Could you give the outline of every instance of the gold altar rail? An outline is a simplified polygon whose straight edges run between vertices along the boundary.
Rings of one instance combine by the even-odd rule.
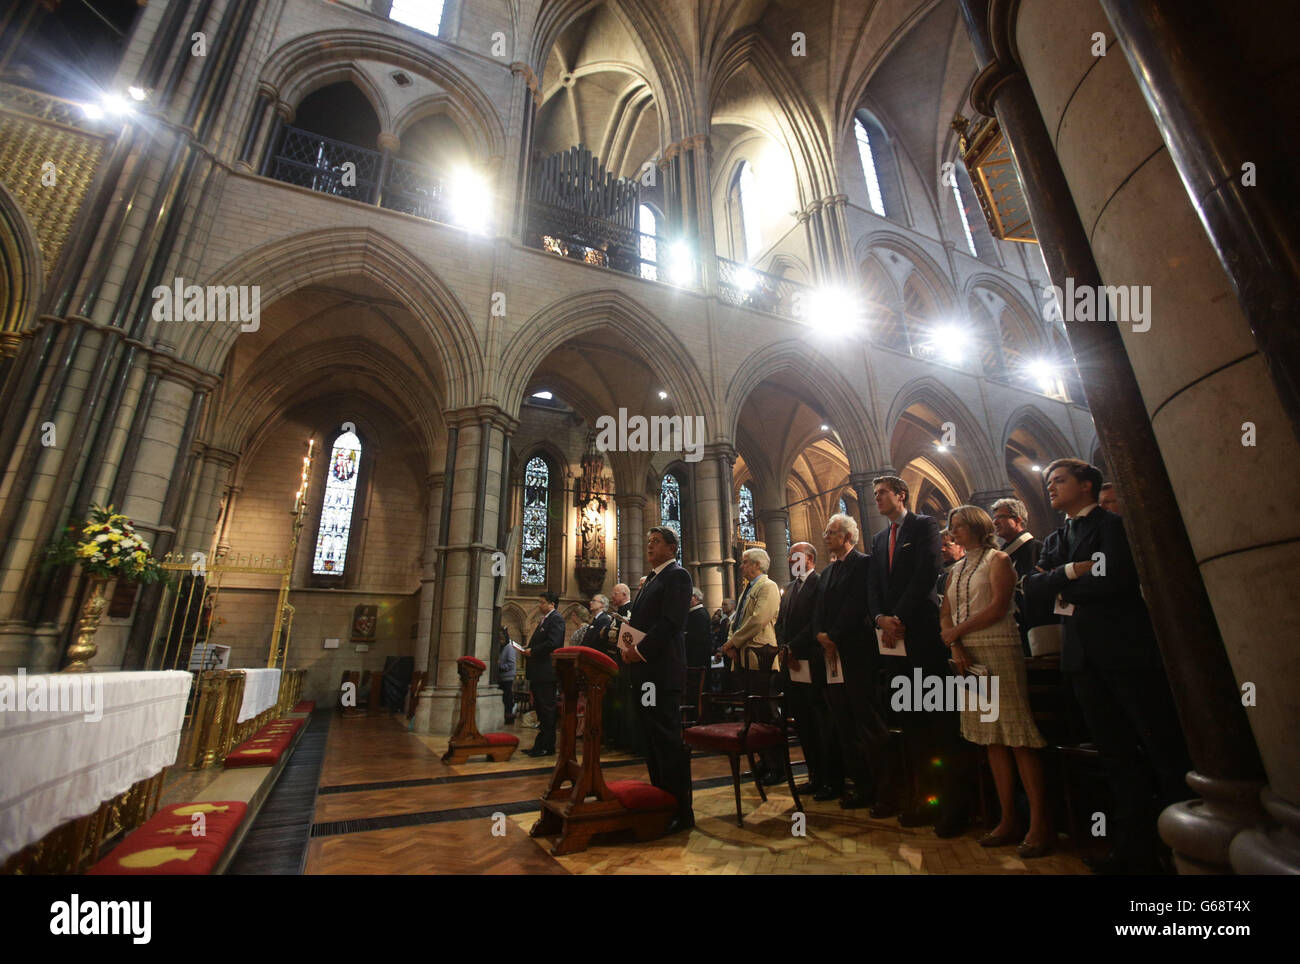
[[[166,768],[156,774],[138,782],[118,796],[102,803],[95,812],[65,823],[5,861],[0,870],[1,875],[63,874],[82,874],[98,860],[106,848],[145,822],[158,809]]]
[[[306,675],[306,669],[282,671],[279,693],[276,704],[257,716],[239,724],[237,719],[242,702],[245,676],[241,670],[216,670],[199,673],[194,684],[197,692],[189,742],[184,758],[189,769],[197,770],[222,763],[234,747],[243,742],[264,725],[290,711],[300,698]]]

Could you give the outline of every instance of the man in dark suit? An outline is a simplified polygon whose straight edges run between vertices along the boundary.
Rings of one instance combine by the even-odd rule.
[[[604,648],[606,633],[612,623],[611,617],[606,610],[610,603],[610,599],[602,594],[597,594],[589,601],[588,606],[593,618],[584,635],[582,644],[599,650]]]
[[[841,749],[842,777],[852,779],[853,789],[844,791],[839,803],[844,810],[870,806],[881,789],[873,769],[877,768],[888,736],[878,689],[878,660],[866,621],[866,591],[870,558],[854,548],[860,535],[856,521],[846,514],[832,515],[823,534],[832,561],[819,580],[814,613],[814,640],[821,646],[828,682],[826,691]],[[843,683],[830,681],[842,677]]]
[[[1096,467],[1077,459],[1058,459],[1045,470],[1052,507],[1067,514],[1066,525],[1047,536],[1036,572],[1024,578],[1024,589],[1030,601],[1049,602],[1062,622],[1061,670],[1068,675],[1102,759],[1117,809],[1112,824],[1113,853],[1103,859],[1086,861],[1100,873],[1149,873],[1157,871],[1155,824],[1160,809],[1191,796],[1184,779],[1191,765],[1121,519],[1096,504],[1102,476]]]
[[[808,781],[801,789],[811,791],[817,800],[830,800],[841,796],[843,789],[843,767],[826,690],[825,662],[814,632],[814,618],[821,575],[816,569],[816,550],[810,543],[800,542],[791,547],[788,559],[792,578],[785,588],[776,625],[777,642],[787,650],[782,672],[785,696],[796,727],[809,775]],[[793,682],[790,674],[802,674],[806,668],[811,682]]]
[[[682,742],[679,712],[686,677],[685,628],[691,599],[692,581],[687,571],[676,563],[677,535],[665,525],[649,529],[646,542],[647,562],[652,569],[631,608],[630,625],[646,635],[624,655],[633,675],[640,724],[647,744],[646,755],[651,784],[673,795],[679,809],[667,832],[674,833],[695,825],[692,807],[689,752]]]
[[[708,667],[711,659],[710,640],[710,622],[708,613],[703,603],[703,595],[701,590],[693,589],[691,600],[691,607],[688,613],[685,633],[687,666],[694,668]]]
[[[528,756],[539,757],[554,753],[556,748],[556,678],[550,653],[564,645],[565,619],[557,612],[558,594],[548,591],[539,595],[538,610],[542,617],[533,633],[525,650],[527,676],[532,691],[539,724],[539,731],[533,747],[525,752]]]
[[[604,702],[603,721],[605,747],[613,748],[628,748],[633,744],[634,714],[630,692],[630,672],[627,667],[620,664],[619,674],[607,685]],[[631,590],[625,583],[617,583],[611,592],[611,608],[620,616],[627,618],[631,608]],[[612,619],[612,613],[608,613],[610,620],[596,646],[617,659],[617,628],[619,621]]]
[[[1027,508],[1019,499],[1003,498],[994,503],[991,513],[996,533],[1002,541],[1002,549],[1010,557],[1017,576],[1017,585],[1015,593],[1015,615],[1022,639],[1022,647],[1026,656],[1030,654],[1028,635],[1029,629],[1055,621],[1050,604],[1045,605],[1040,601],[1031,605],[1024,595],[1023,584],[1025,577],[1036,571],[1043,544],[1027,531]]]
[[[908,486],[900,477],[886,476],[872,480],[876,507],[890,524],[873,539],[869,594],[870,620],[881,633],[885,648],[903,650],[903,656],[884,656],[887,677],[911,676],[918,667],[924,676],[948,677],[948,651],[940,636],[940,611],[934,592],[942,564],[940,528],[934,518],[907,511]],[[907,754],[921,790],[920,799],[907,799],[901,776],[892,765],[882,794],[904,794],[900,800],[883,797],[871,814],[879,818],[900,810],[899,825],[912,827],[935,823],[939,836],[955,836],[965,830],[970,796],[969,749],[961,742],[958,712],[950,709],[902,710],[898,715]],[[933,783],[938,806],[922,805],[931,798],[925,784]],[[940,759],[937,775],[931,761]]]

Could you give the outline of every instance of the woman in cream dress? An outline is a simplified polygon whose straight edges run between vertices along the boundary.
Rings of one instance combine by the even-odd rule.
[[[1017,766],[1030,803],[1030,825],[1018,852],[1024,859],[1048,854],[1055,839],[1046,802],[1042,764],[1036,748],[1046,745],[1034,721],[1028,700],[1028,685],[1020,637],[1012,607],[1017,575],[1008,555],[996,548],[992,519],[983,509],[966,504],[950,511],[948,527],[955,541],[966,549],[966,556],[949,571],[941,613],[942,636],[959,671],[965,673],[972,665],[986,667],[990,678],[998,678],[997,719],[983,722],[978,708],[963,709],[961,716],[962,735],[967,741],[986,746],[1001,808],[1001,820],[980,842],[985,847],[1013,844],[1019,836],[1014,806],[1014,771]]]

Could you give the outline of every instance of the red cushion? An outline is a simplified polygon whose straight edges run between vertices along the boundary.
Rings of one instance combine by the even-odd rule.
[[[315,706],[315,702],[310,700],[302,700],[295,705],[292,712],[299,713],[310,713],[314,711]]]
[[[501,732],[485,733],[484,737],[487,743],[495,745],[518,745],[520,739],[513,734]]]
[[[457,662],[462,663],[476,667],[481,670],[486,669],[486,663],[474,657],[465,656],[458,659]]]
[[[247,804],[240,801],[216,801],[212,802],[172,805],[161,809],[88,871],[92,875],[109,875],[208,874],[214,869],[247,811]],[[194,813],[204,813],[203,836],[194,836]]]
[[[683,731],[683,740],[687,745],[699,748],[737,751],[745,749],[760,749],[780,745],[785,739],[781,729],[774,725],[762,723],[752,723],[748,731],[744,747],[741,746],[740,735],[743,724],[738,722],[693,726]]]
[[[626,809],[636,811],[670,809],[676,809],[677,804],[674,796],[661,789],[640,781],[631,780],[609,781],[606,785]]]
[[[613,673],[618,673],[618,664],[607,655],[593,648],[584,646],[569,646],[559,648],[553,651],[553,656],[559,656],[565,654],[572,654],[580,658],[585,658],[591,661]]]

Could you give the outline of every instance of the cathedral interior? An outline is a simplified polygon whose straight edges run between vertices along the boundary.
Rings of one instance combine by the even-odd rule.
[[[523,656],[504,678],[503,649],[544,635],[551,608],[563,619],[563,646],[593,646],[591,605],[660,572],[647,556],[667,537],[711,621],[748,591],[743,560],[762,549],[768,580],[787,588],[799,543],[826,557],[826,532],[852,522],[864,553],[891,524],[874,495],[881,478],[903,480],[909,512],[948,526],[953,509],[1014,501],[1035,541],[1068,528],[1046,476],[1057,460],[1083,460],[1110,482],[1191,765],[1179,798],[1149,822],[1168,876],[1300,873],[1300,625],[1284,587],[1300,585],[1300,230],[1295,135],[1300,74],[1288,3],[1260,0],[1249,17],[1221,0],[26,0],[0,13],[0,684],[0,861],[8,873],[439,874],[1087,874],[1106,849],[1107,757],[1076,723],[1058,649],[1024,655],[1057,839],[1043,860],[980,843],[998,816],[992,775],[982,766],[969,828],[952,837],[815,799],[802,723],[777,705],[790,779],[765,788],[754,762],[690,743],[694,826],[679,834],[610,835],[573,849],[539,836],[562,775],[607,801],[604,779],[646,780],[644,734],[611,718],[634,700],[592,655],[560,660],[559,758],[498,752],[534,742],[541,705]],[[168,866],[181,842],[121,856],[160,818],[197,812],[222,830]],[[78,542],[89,518],[144,546],[111,577]],[[49,717],[59,723],[91,780],[61,788],[54,755],[35,754]],[[709,665],[687,671],[694,724],[731,674]],[[60,684],[105,712],[56,714]],[[490,760],[453,752],[478,738]]]

